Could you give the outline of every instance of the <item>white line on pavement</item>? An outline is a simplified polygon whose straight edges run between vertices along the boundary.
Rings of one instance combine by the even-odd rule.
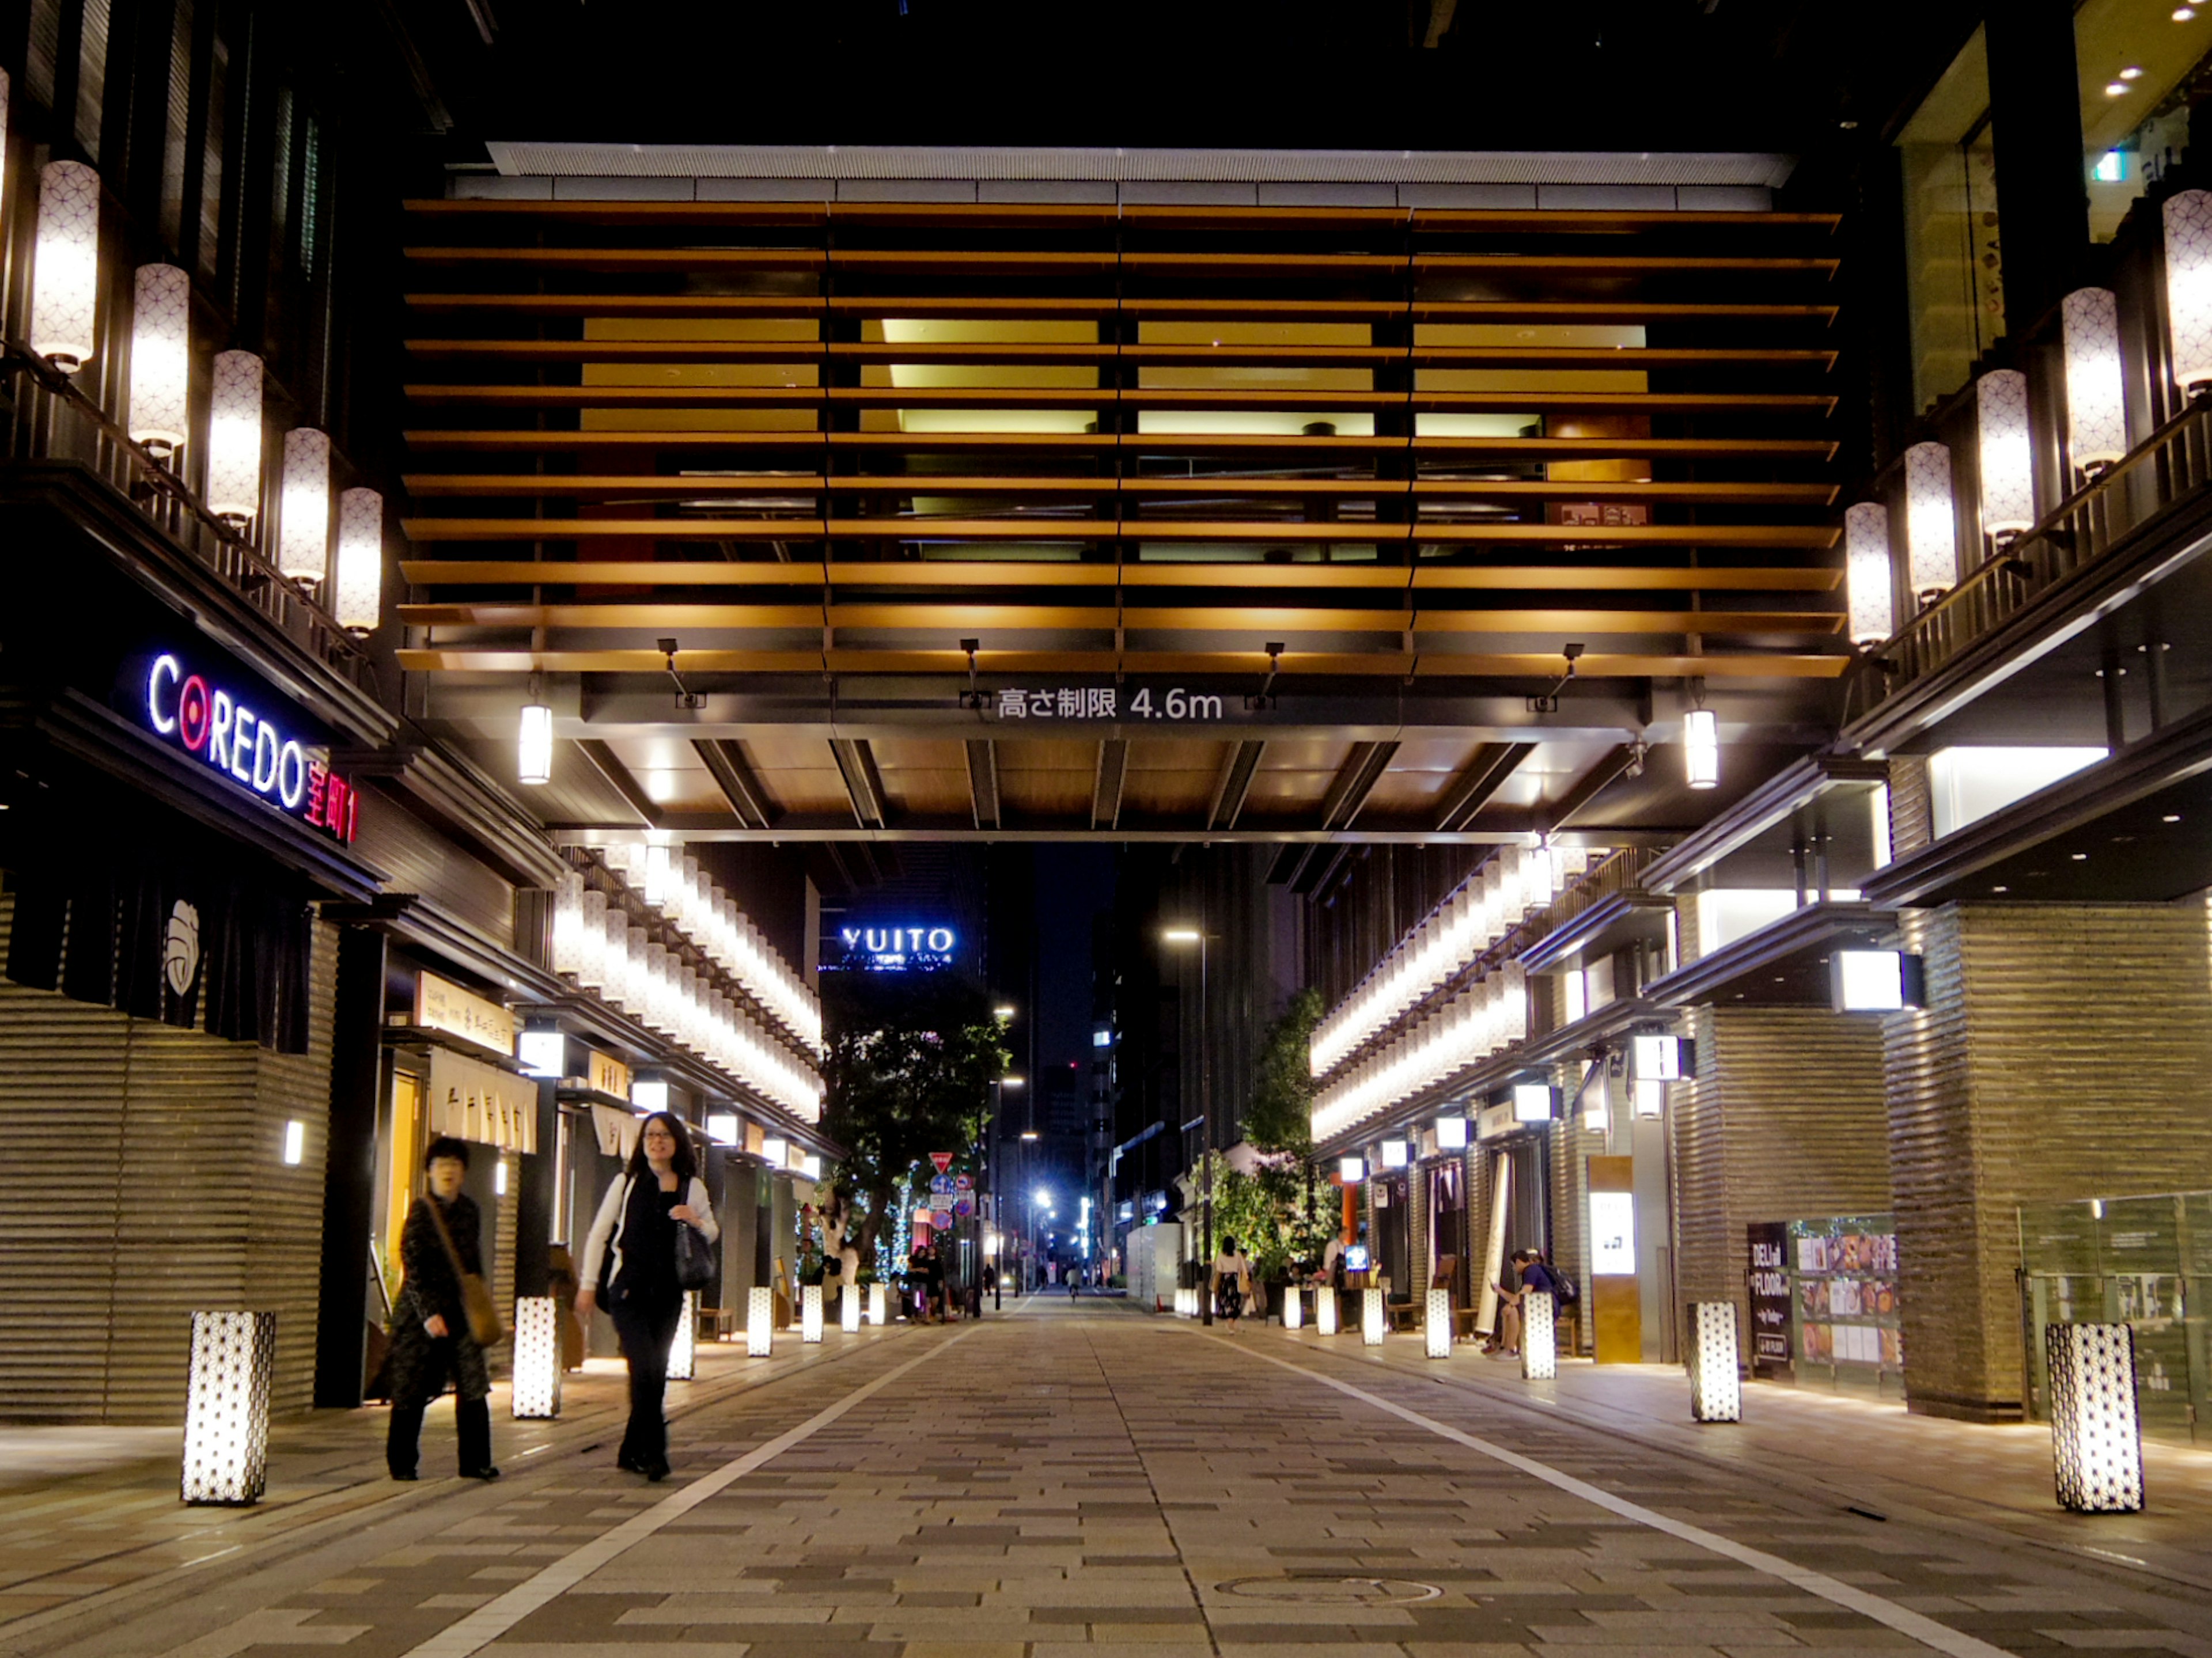
[[[1932,1619],[1863,1591],[1832,1577],[1646,1508],[1505,1448],[1445,1424],[1353,1385],[1219,1337],[1201,1338],[1298,1374],[1539,1479],[1602,1509],[1783,1581],[1809,1594],[1868,1617],[1952,1658],[2010,1658],[2004,1649],[1956,1631]]]
[[[555,1562],[404,1655],[406,1658],[468,1658],[505,1634],[529,1613],[550,1602],[639,1543],[744,1476],[800,1443],[919,1366],[932,1360],[973,1332],[963,1332],[860,1388],[800,1424],[675,1491],[653,1506]]]

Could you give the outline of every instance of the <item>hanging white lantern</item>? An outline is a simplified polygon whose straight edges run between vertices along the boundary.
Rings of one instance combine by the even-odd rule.
[[[361,633],[373,632],[380,623],[384,565],[382,496],[374,489],[358,488],[345,490],[341,496],[337,555],[337,619],[343,627]]]
[[[2062,305],[2069,456],[2074,466],[2094,477],[2124,457],[2128,446],[2116,297],[2110,289],[2089,287],[2068,295]]]
[[[34,255],[30,343],[33,351],[67,374],[80,371],[95,350],[98,300],[100,181],[94,168],[76,161],[57,161],[42,167]]]
[[[1929,441],[1911,446],[1905,456],[1908,551],[1911,586],[1923,605],[1931,604],[1957,583],[1958,561],[1950,453],[1943,444]]]
[[[327,434],[313,428],[296,428],[285,434],[278,546],[279,574],[293,580],[321,582],[327,576],[331,534],[331,444]]]
[[[583,877],[573,870],[562,875],[556,886],[552,938],[553,968],[556,972],[573,976],[580,975],[584,954]]]
[[[1864,647],[1886,642],[1894,631],[1893,580],[1887,510],[1881,502],[1863,501],[1852,505],[1844,516],[1850,629],[1854,642]]]
[[[212,512],[239,526],[249,522],[259,513],[263,450],[263,363],[257,355],[243,351],[226,351],[215,357],[209,444],[208,501]]]
[[[135,277],[129,402],[129,434],[157,460],[167,462],[185,441],[188,427],[190,282],[186,272],[174,266],[157,264],[138,267]]]
[[[552,710],[544,704],[534,702],[524,705],[520,711],[518,781],[522,785],[541,786],[550,782],[553,753]]]
[[[585,890],[580,898],[580,947],[577,972],[578,982],[587,988],[604,991],[605,981],[605,960],[607,894],[596,889]]]
[[[1693,790],[1705,790],[1718,786],[1720,751],[1717,717],[1712,710],[1693,708],[1684,714],[1684,738],[1686,756],[1686,784]]]
[[[665,904],[672,878],[672,847],[657,844],[646,847],[642,891],[642,896],[647,904],[659,908]]]
[[[2191,189],[2170,197],[2163,205],[2166,293],[2171,361],[2175,384],[2187,391],[2212,381],[2212,192]]]
[[[2035,521],[2033,455],[2031,451],[2026,376],[2017,370],[2002,369],[1984,374],[1976,384],[1976,399],[1983,532],[2000,547],[2030,529]]]

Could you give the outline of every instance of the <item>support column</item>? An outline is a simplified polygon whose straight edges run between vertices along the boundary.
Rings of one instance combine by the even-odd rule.
[[[382,1091],[381,1028],[386,944],[382,935],[362,927],[339,929],[331,1063],[329,1135],[325,1163],[313,1397],[318,1407],[356,1408],[362,1401],[378,1119]]]
[[[1986,32],[2008,335],[2019,340],[2076,283],[2088,246],[2086,170],[2075,40],[2074,0],[2007,0],[1986,10]]]
[[[1926,1413],[1981,1420],[2019,1419],[2024,1397],[2017,1206],[2212,1186],[2212,967],[2208,966],[2207,906],[2202,896],[2166,905],[1956,904],[1903,916],[1905,946],[1924,957],[1928,1006],[1884,1019],[1884,1058],[1909,1406]]]

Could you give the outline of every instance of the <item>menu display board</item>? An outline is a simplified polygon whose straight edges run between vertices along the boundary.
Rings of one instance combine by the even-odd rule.
[[[1892,1218],[1883,1215],[1788,1222],[1789,1264],[1795,1288],[1793,1358],[1810,1364],[1869,1366],[1892,1372],[1901,1371],[1903,1362],[1899,1312],[1897,1239]]]

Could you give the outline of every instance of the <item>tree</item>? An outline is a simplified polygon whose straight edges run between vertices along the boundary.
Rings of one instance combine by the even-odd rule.
[[[949,1151],[970,1168],[990,1113],[989,1084],[1003,1074],[1009,1057],[1000,1043],[1000,1029],[982,994],[947,973],[838,973],[824,987],[824,1024],[830,1035],[823,1070],[826,1090],[823,1128],[846,1150],[817,1201],[826,1221],[835,1221],[838,1244],[872,1261],[894,1215],[927,1170],[930,1153]]]
[[[1245,1137],[1261,1151],[1290,1153],[1303,1160],[1311,1150],[1311,1111],[1314,1090],[1310,1057],[1310,1038],[1322,1015],[1320,993],[1310,987],[1300,990],[1268,1029],[1261,1046],[1252,1092],[1243,1118]]]
[[[1251,1260],[1256,1277],[1266,1282],[1285,1278],[1293,1264],[1314,1264],[1336,1227],[1330,1206],[1334,1191],[1316,1195],[1300,1163],[1285,1155],[1262,1162],[1250,1174],[1236,1169],[1221,1153],[1212,1155],[1216,1237],[1234,1237]]]

